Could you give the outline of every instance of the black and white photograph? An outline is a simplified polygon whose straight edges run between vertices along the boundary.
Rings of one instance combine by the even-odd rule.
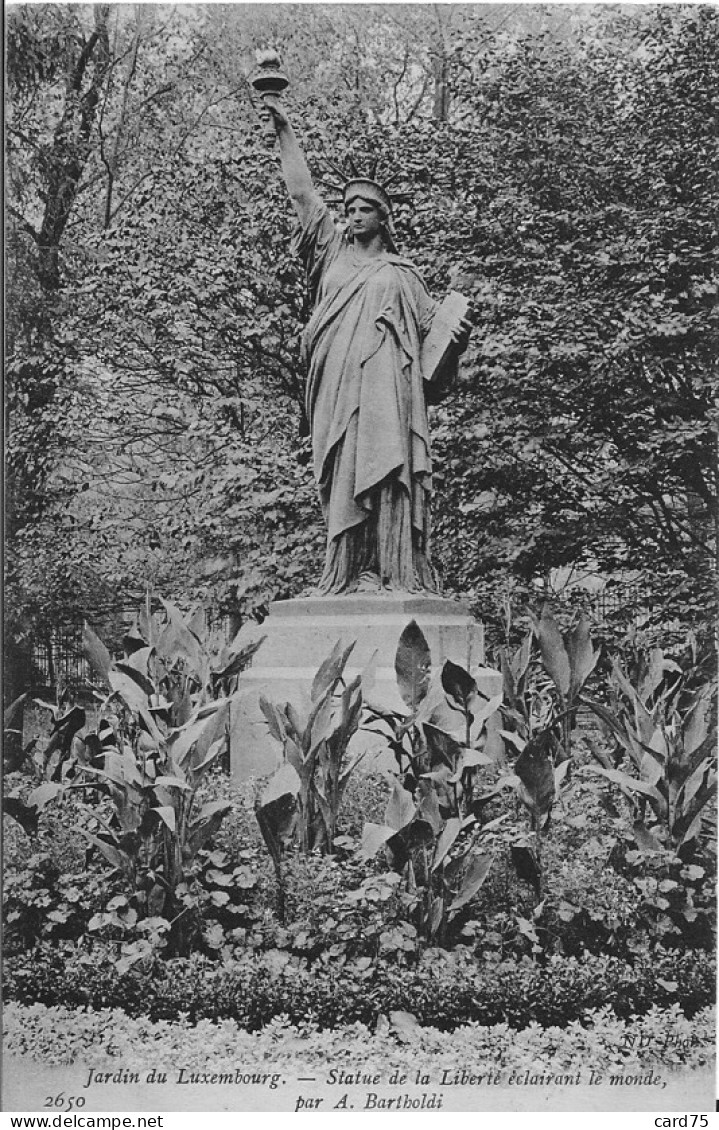
[[[645,1125],[705,1130],[716,1099],[717,719],[719,7],[706,3],[60,3],[5,5],[5,235],[2,1111],[37,1115],[23,1126],[180,1128],[199,1114],[213,1128],[224,1113],[487,1114],[517,1121],[526,1114],[652,1113]]]

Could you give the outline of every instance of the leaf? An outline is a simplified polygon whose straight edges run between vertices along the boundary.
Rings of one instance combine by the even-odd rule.
[[[411,794],[403,788],[399,781],[395,781],[392,793],[386,807],[385,816],[386,824],[396,833],[412,821],[416,811],[414,801]]]
[[[708,758],[704,758],[685,781],[677,797],[677,809],[687,810],[698,791],[704,782],[709,779],[712,767],[711,762]]]
[[[331,690],[327,689],[323,698],[316,702],[310,714],[304,736],[304,751],[305,755],[319,747],[321,743],[326,742],[332,732],[333,712],[333,704]]]
[[[529,741],[515,762],[514,769],[526,791],[526,795],[520,791],[520,796],[524,802],[537,817],[542,817],[551,811],[555,796],[555,779],[553,763],[548,754],[548,749],[552,741],[551,731],[543,730]]]
[[[446,660],[441,672],[441,683],[446,695],[456,703],[458,708],[466,714],[470,711],[472,702],[478,698],[476,682],[472,676],[463,668],[450,660]]]
[[[231,656],[220,670],[212,672],[216,680],[225,681],[240,673],[250,664],[253,657],[267,637],[263,636],[258,639],[243,647]]]
[[[230,700],[224,699],[211,703],[212,710],[208,711],[206,707],[201,708],[194,717],[181,729],[176,730],[171,736],[170,752],[173,759],[182,767],[190,756],[190,768],[194,768],[205,761],[210,748],[222,735],[224,741],[224,733],[229,713]]]
[[[82,638],[82,650],[91,667],[99,679],[109,686],[109,674],[112,664],[112,658],[107,648],[90,626],[87,621],[83,621]]]
[[[200,849],[219,828],[224,818],[233,807],[229,802],[216,801],[204,805],[197,818],[190,824],[182,852],[184,861],[191,862]]]
[[[127,874],[131,871],[132,865],[131,858],[114,846],[101,839],[83,828],[78,828],[79,831],[96,846],[101,853],[115,869]]]
[[[150,689],[148,693],[154,701],[155,695],[155,688],[151,680],[149,664],[151,658],[154,652],[154,648],[147,646],[136,650],[121,663],[122,669],[130,669],[140,675],[144,686]]]
[[[341,677],[348,658],[356,645],[354,641],[343,649],[341,640],[338,640],[329,656],[322,662],[313,680],[311,691],[311,700],[314,702],[322,698],[326,692],[334,690],[336,684]]]
[[[174,808],[167,806],[161,806],[153,809],[173,834],[176,830],[176,814]]]
[[[683,749],[684,757],[688,759],[703,746],[710,732],[710,714],[712,703],[710,696],[705,694],[699,694],[684,721],[683,734]]]
[[[520,646],[514,653],[509,660],[509,668],[513,677],[514,688],[518,690],[527,672],[531,658],[532,646],[534,635],[530,630]]]
[[[571,681],[571,671],[569,657],[566,650],[558,627],[547,605],[543,607],[541,620],[533,619],[534,630],[539,644],[542,661],[548,674],[564,699],[568,697]]]
[[[360,852],[364,859],[368,860],[374,857],[381,847],[383,847],[395,833],[395,829],[386,825],[381,825],[370,822],[364,822]]]
[[[407,1042],[415,1040],[417,1031],[419,1028],[419,1021],[415,1015],[405,1011],[399,1010],[390,1011],[389,1017],[390,1023],[396,1034],[403,1042]]]
[[[156,778],[154,783],[155,787],[162,786],[167,788],[172,787],[179,788],[186,791],[191,791],[191,787],[187,781],[180,777],[169,775],[161,775]]]
[[[157,653],[167,659],[172,666],[180,657],[186,659],[192,671],[198,673],[203,669],[203,653],[199,639],[189,628],[181,611],[171,601],[160,599],[167,615],[167,622],[161,631],[156,644]]]
[[[605,776],[609,780],[618,785],[625,791],[639,793],[645,795],[651,799],[658,815],[665,816],[667,805],[666,801],[656,788],[617,769],[606,769],[600,766],[589,765],[586,770]]]
[[[590,631],[590,622],[586,614],[582,613],[577,623],[568,633],[565,641],[571,674],[569,696],[572,700],[576,697],[598,662],[600,651],[595,652],[592,646]]]
[[[536,897],[539,898],[541,891],[541,872],[538,860],[535,852],[529,845],[516,843],[510,846],[510,855],[517,874],[521,880],[525,881],[533,887]]]
[[[436,790],[431,787],[422,798],[416,811],[418,818],[429,824],[432,830],[433,837],[438,835],[443,828],[444,822],[440,813]]]
[[[493,860],[490,855],[484,855],[472,854],[465,868],[460,889],[456,897],[450,905],[448,912],[449,916],[453,916],[463,906],[471,900],[483,884],[487,877],[491,868]]]
[[[448,819],[437,842],[431,869],[434,871],[441,865],[444,859],[456,841],[464,825],[463,820],[458,817],[453,817]]]
[[[526,747],[527,743],[518,733],[500,728],[499,733],[506,743],[513,745],[520,754]]]
[[[277,873],[279,874],[281,866],[282,844],[293,832],[297,817],[296,796],[286,792],[275,799],[256,808],[255,813],[263,838],[270,854]]]
[[[473,743],[478,741],[482,730],[485,726],[500,709],[504,701],[504,697],[501,693],[485,701],[478,708],[475,713],[470,732],[470,738]],[[487,726],[488,733],[491,728]]]
[[[198,763],[191,766],[192,772],[198,774],[212,764],[223,751],[226,748],[227,740],[226,736],[222,736],[214,741],[210,746],[204,759]]]
[[[270,733],[275,740],[281,743],[285,740],[286,731],[282,715],[275,704],[260,693],[259,700],[260,708],[267,722]]]
[[[39,814],[46,806],[46,805],[55,799],[65,791],[65,787],[62,783],[46,782],[31,791],[28,797],[28,804],[34,808]]]
[[[400,695],[413,714],[427,694],[431,677],[431,654],[427,640],[416,622],[412,620],[402,633],[399,640],[395,660],[395,669]]]
[[[19,798],[4,795],[2,799],[2,811],[10,816],[19,823],[27,835],[36,835],[38,828],[38,809],[30,804],[26,804]]]
[[[568,772],[571,765],[571,760],[567,759],[559,765],[555,767],[554,772],[555,796],[559,797],[561,786]]]
[[[648,852],[659,852],[663,851],[663,846],[649,830],[642,821],[635,821],[633,825],[633,830],[636,842],[641,851]]]
[[[141,719],[148,733],[158,742],[162,742],[162,735],[149,709],[149,697],[153,692],[152,686],[148,680],[143,680],[139,673],[124,665],[118,663],[109,673],[108,678],[112,691],[120,696],[132,712]]]
[[[440,927],[444,916],[444,900],[441,896],[437,896],[432,900],[429,926],[430,936],[434,936]]]
[[[263,807],[287,794],[295,796],[300,792],[302,785],[300,777],[295,768],[286,761],[278,769],[271,778],[263,795],[261,803]]]
[[[453,771],[463,754],[463,747],[446,731],[426,722],[423,725],[423,731],[427,742],[427,746],[430,756],[430,764],[432,768],[443,764]]]

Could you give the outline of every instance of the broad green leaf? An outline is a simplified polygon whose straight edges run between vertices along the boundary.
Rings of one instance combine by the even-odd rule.
[[[683,752],[686,759],[691,758],[693,754],[701,748],[709,735],[711,727],[711,720],[712,700],[708,694],[699,694],[696,698],[684,722],[683,733]]]
[[[460,908],[471,900],[483,884],[487,877],[491,868],[493,860],[490,855],[471,854],[462,875],[462,882],[458,893],[450,905],[448,912],[449,916],[454,916]]]
[[[176,830],[176,815],[174,807],[162,806],[153,809],[173,834]]]
[[[457,708],[465,712],[473,711],[475,705],[478,699],[478,692],[475,680],[464,668],[454,663],[450,660],[446,660],[441,671],[441,684],[448,698],[456,704]]]
[[[635,821],[633,825],[634,835],[640,850],[647,852],[659,852],[663,850],[663,846],[650,831],[642,821]]]
[[[453,817],[448,819],[436,845],[432,866],[432,871],[434,871],[440,866],[457,839],[464,826],[463,820],[459,817]]]
[[[348,658],[355,646],[355,641],[343,648],[341,639],[336,642],[331,653],[321,664],[313,680],[311,691],[311,698],[314,703],[322,698],[328,691],[334,691],[335,686],[341,677]]]
[[[225,750],[227,743],[227,739],[225,735],[216,739],[209,747],[206,755],[202,761],[192,765],[191,769],[194,774],[199,774],[216,760],[219,755]]]
[[[187,781],[180,777],[171,775],[160,775],[155,780],[155,787],[162,786],[168,788],[172,787],[187,791],[191,791],[191,787]]]
[[[416,812],[415,805],[411,793],[404,789],[399,781],[395,781],[392,792],[385,811],[385,822],[395,833],[411,822]]]
[[[571,681],[571,671],[569,658],[559,629],[547,605],[543,609],[541,619],[533,618],[534,629],[539,644],[542,661],[547,671],[564,700],[568,697]]]
[[[371,859],[388,841],[395,833],[395,829],[387,825],[381,825],[370,822],[365,822],[363,829],[361,846],[360,850],[364,859]]]
[[[416,622],[412,620],[402,633],[399,640],[395,660],[395,669],[400,695],[411,711],[415,712],[426,695],[429,688],[431,675],[431,654],[426,638]]]
[[[284,762],[270,779],[262,798],[262,807],[286,794],[297,795],[302,787],[302,783],[299,774],[291,764]]]
[[[430,764],[433,768],[442,764],[454,770],[463,752],[463,747],[447,732],[429,723],[423,723],[423,731],[425,736],[430,757]]]
[[[475,714],[470,730],[470,739],[473,744],[479,740],[482,730],[493,716],[499,711],[502,706],[504,699],[503,694],[499,694],[483,702],[478,708]]]
[[[549,812],[553,804],[555,796],[555,775],[553,763],[546,751],[546,732],[542,731],[528,743],[515,762],[515,773],[522,783],[526,793],[520,791],[520,796],[528,807],[538,816],[542,816]]]
[[[571,676],[570,685],[570,699],[575,698],[594,669],[599,659],[599,651],[595,652],[592,645],[590,633],[590,622],[587,616],[582,612],[576,625],[570,630],[565,639],[566,649],[569,660]]]
[[[437,835],[441,832],[444,822],[440,813],[436,791],[431,787],[422,798],[417,808],[417,812],[418,818],[428,823],[432,830],[433,836]]]
[[[444,900],[442,896],[437,896],[432,901],[431,906],[429,928],[430,936],[434,936],[440,928],[444,915]]]
[[[625,791],[646,795],[658,806],[663,815],[666,811],[667,805],[665,799],[657,789],[645,782],[632,777],[617,769],[607,769],[600,766],[591,765],[587,767],[588,771],[600,774],[619,786]]]
[[[332,731],[333,715],[333,705],[331,689],[327,689],[323,698],[315,703],[309,717],[303,745],[303,751],[305,755],[312,750],[316,749],[320,744],[328,739]]]
[[[136,714],[142,721],[148,733],[158,742],[162,741],[162,735],[149,709],[150,701],[149,696],[153,693],[153,689],[147,680],[141,680],[139,673],[124,665],[117,664],[114,668],[110,670],[108,678],[112,691],[120,696],[132,712]],[[145,684],[149,685],[149,693]]]
[[[197,818],[190,824],[183,850],[183,859],[187,862],[191,862],[210,837],[216,833],[225,817],[232,807],[230,803],[217,801],[203,806]]]
[[[677,805],[680,811],[686,811],[689,807],[696,794],[704,781],[709,779],[712,771],[712,765],[710,759],[704,759],[693,771],[685,781],[679,793],[677,800]]]
[[[109,685],[109,674],[112,664],[112,658],[107,648],[87,622],[83,620],[82,645],[83,652],[97,677],[104,683]]]
[[[102,854],[114,868],[125,873],[129,872],[132,866],[132,861],[126,854],[114,846],[101,839],[83,828],[77,829],[91,842],[95,845]]]
[[[28,805],[33,807],[39,812],[43,810],[49,803],[65,792],[65,785],[53,782],[45,782],[30,792],[28,799]]]
[[[295,796],[286,792],[272,800],[256,808],[255,813],[263,838],[270,853],[276,872],[280,874],[283,842],[292,834],[297,818],[297,809]]]
[[[202,647],[198,638],[190,629],[182,613],[170,600],[161,599],[162,603],[167,615],[167,622],[161,631],[157,640],[156,651],[172,664],[181,658],[186,660],[191,670],[199,673],[203,666],[203,654]]]

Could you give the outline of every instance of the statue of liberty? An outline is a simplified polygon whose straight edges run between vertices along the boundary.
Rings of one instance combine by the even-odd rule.
[[[415,266],[397,252],[393,236],[391,194],[373,178],[352,178],[342,187],[346,230],[339,230],[313,183],[307,163],[278,95],[269,93],[264,99],[277,135],[285,184],[300,223],[294,246],[306,269],[313,310],[303,338],[303,351],[308,373],[306,399],[312,439],[314,471],[327,530],[326,560],[317,591],[322,594],[380,591],[437,593],[438,583],[430,559],[430,507],[432,471],[425,388],[429,374],[423,371],[423,348],[438,309]],[[469,323],[461,317],[447,334],[449,348],[441,378],[446,381],[467,343]]]

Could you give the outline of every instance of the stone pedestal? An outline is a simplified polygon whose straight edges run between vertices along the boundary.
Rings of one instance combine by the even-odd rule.
[[[280,758],[279,745],[270,737],[259,704],[259,693],[274,701],[301,703],[308,697],[317,669],[340,639],[344,648],[356,640],[345,674],[350,679],[371,664],[374,676],[371,697],[386,706],[407,713],[396,686],[394,663],[398,641],[404,628],[415,619],[428,641],[435,672],[449,659],[471,671],[483,693],[491,697],[501,692],[501,674],[484,666],[484,627],[470,616],[467,606],[457,601],[429,595],[387,594],[311,597],[274,602],[263,625],[245,624],[239,638],[243,643],[266,636],[251,665],[240,677],[242,722],[233,726],[232,773],[236,780],[272,772]],[[360,734],[355,740],[374,750],[379,749],[381,738]],[[377,767],[377,756],[365,758],[366,767]],[[383,760],[389,768],[395,763],[391,755]]]

